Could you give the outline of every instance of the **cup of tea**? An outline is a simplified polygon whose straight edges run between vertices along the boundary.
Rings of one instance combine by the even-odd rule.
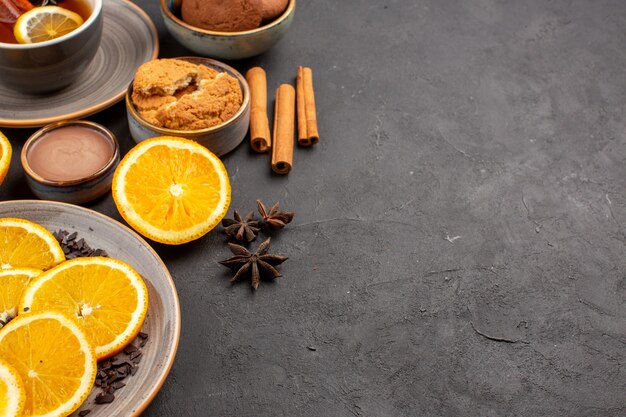
[[[83,73],[96,55],[101,41],[103,26],[103,0],[66,0],[58,3],[56,7],[60,7],[80,15],[83,21],[79,26],[68,33],[53,39],[30,43],[18,43],[17,38],[13,35],[15,23],[0,23],[0,81],[8,87],[23,93],[34,94],[49,93],[66,87],[75,82],[78,77]]]

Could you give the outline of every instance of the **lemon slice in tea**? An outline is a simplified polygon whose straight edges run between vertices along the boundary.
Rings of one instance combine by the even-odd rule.
[[[84,22],[82,17],[76,13],[58,6],[44,6],[42,7],[36,7],[20,16],[17,21],[14,27],[14,35],[17,41],[21,44],[25,44],[42,42],[57,38],[71,32],[79,27]]]

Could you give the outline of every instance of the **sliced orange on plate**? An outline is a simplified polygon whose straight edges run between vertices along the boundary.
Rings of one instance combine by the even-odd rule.
[[[140,275],[128,264],[116,259],[101,257],[85,257],[67,261],[47,271],[32,281],[23,294],[19,309],[20,314],[27,315],[50,310],[59,311],[76,320],[94,348],[98,360],[114,355],[120,351],[137,336],[146,316],[148,305],[148,294],[146,285]]]
[[[231,189],[226,170],[220,159],[206,148],[196,142],[181,138],[164,136],[143,141],[130,150],[120,163],[113,178],[112,193],[116,205],[123,218],[136,230],[143,235],[155,241],[167,244],[182,244],[199,238],[214,228],[226,214],[231,198]]]
[[[20,376],[14,368],[5,361],[0,358],[0,417],[21,417],[25,406],[26,396],[25,388]]]
[[[70,414],[82,404],[92,389],[96,374],[96,358],[92,348],[85,335],[74,321],[61,313],[51,312],[18,316],[0,331],[0,356],[16,370],[23,383],[27,398],[23,415],[30,416],[62,417]]]
[[[54,236],[46,229],[42,226],[24,219],[10,218],[0,218],[0,269],[23,268],[33,268],[43,270],[48,269],[56,265],[65,260],[65,258],[62,248]]]
[[[35,269],[23,268],[0,270],[0,329],[11,320],[17,316],[19,304],[24,290],[28,285],[32,279],[39,275],[42,271]]]
[[[36,43],[51,40],[70,33],[84,23],[83,19],[79,14],[64,8],[57,6],[44,6],[34,8],[21,15],[17,20],[14,27],[14,35],[18,43],[25,44]]]
[[[12,152],[12,148],[10,143],[6,136],[0,132],[0,185],[3,182],[9,169],[11,160]]]

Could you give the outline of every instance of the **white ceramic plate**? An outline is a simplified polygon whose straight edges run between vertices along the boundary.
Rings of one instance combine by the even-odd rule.
[[[93,400],[99,389],[94,390],[87,401],[71,416],[77,416],[79,411],[88,408],[92,410],[88,417],[139,416],[155,396],[167,377],[177,350],[180,333],[180,311],[178,297],[174,283],[166,267],[155,251],[137,234],[113,219],[91,210],[70,204],[33,200],[0,201],[0,217],[14,217],[27,219],[42,225],[52,232],[62,229],[78,232],[78,238],[83,238],[92,247],[106,250],[109,256],[120,259],[132,265],[142,276],[146,282],[149,292],[149,306],[146,321],[141,329],[150,336],[142,351],[142,359],[136,374],[125,379],[126,386],[115,392],[116,401],[105,405],[94,405]]]

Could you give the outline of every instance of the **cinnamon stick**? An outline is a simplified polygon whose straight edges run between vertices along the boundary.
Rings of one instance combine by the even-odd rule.
[[[274,131],[271,163],[273,171],[279,174],[288,174],[292,167],[294,140],[295,94],[294,88],[288,84],[282,84],[276,91],[274,119]]]
[[[317,126],[316,111],[311,68],[299,66],[297,73],[297,103],[298,125],[298,143],[302,146],[311,146],[315,144],[319,141],[319,135]]]
[[[267,113],[267,98],[266,75],[265,71],[260,67],[253,67],[246,74],[246,78],[249,85],[251,102],[250,113],[250,144],[253,150],[257,152],[266,152],[270,150],[271,146],[271,139]]]

